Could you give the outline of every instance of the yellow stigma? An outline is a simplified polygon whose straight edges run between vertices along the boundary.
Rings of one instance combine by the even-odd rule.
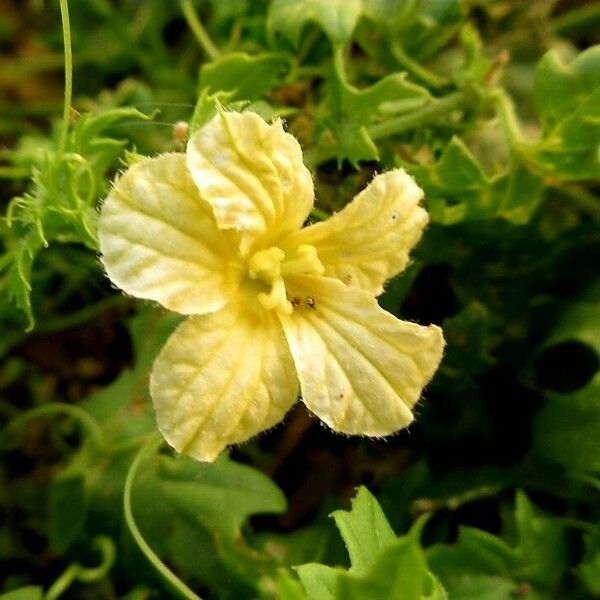
[[[324,272],[324,268],[318,257],[317,251],[315,247],[311,245],[300,245],[288,256],[286,256],[285,260],[281,266],[281,271],[283,275],[322,275]]]
[[[251,257],[248,265],[250,277],[254,279],[260,279],[268,283],[272,284],[275,279],[281,276],[281,264],[286,254],[279,247],[270,247],[270,248],[256,252]]]
[[[322,275],[325,271],[314,246],[308,245],[301,245],[286,254],[283,250],[277,247],[273,247],[255,252],[251,257],[248,263],[249,278],[259,280],[271,286],[270,293],[259,293],[258,300],[263,307],[268,310],[273,310],[281,314],[291,314],[295,308],[287,298],[284,276],[297,275]]]

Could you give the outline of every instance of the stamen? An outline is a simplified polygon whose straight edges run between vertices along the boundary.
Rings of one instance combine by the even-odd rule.
[[[274,310],[281,314],[288,315],[293,312],[293,305],[287,300],[285,284],[282,278],[278,277],[273,283],[271,290],[269,294],[261,293],[258,296],[259,301],[264,308],[268,310]]]
[[[277,278],[281,276],[281,264],[286,254],[279,247],[272,247],[267,249],[256,252],[250,259],[248,267],[251,278],[256,279],[261,279],[267,283],[271,283]]]
[[[318,256],[317,250],[314,246],[304,244],[297,247],[294,253],[281,264],[281,271],[282,275],[322,275],[325,270]]]

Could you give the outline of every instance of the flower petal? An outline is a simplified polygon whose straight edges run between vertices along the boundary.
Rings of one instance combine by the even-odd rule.
[[[150,379],[150,390],[154,403],[158,425],[168,443],[178,451],[203,461],[213,461],[227,445],[244,441],[279,422],[297,398],[298,381],[281,326],[272,312],[261,310],[254,313],[242,308],[239,304],[205,316],[189,317],[171,336],[155,361]]]
[[[337,278],[348,284],[355,285],[377,296],[382,292],[384,282],[405,268],[409,259],[409,253],[419,240],[428,221],[428,214],[419,204],[423,197],[423,192],[409,175],[400,168],[375,177],[366,189],[359,194],[342,210],[324,222],[320,222],[292,234],[288,243],[292,246],[306,243],[315,246],[327,276]]]
[[[101,259],[111,280],[124,291],[136,297],[157,301],[170,310],[185,314],[200,314],[217,310],[225,304],[235,285],[232,274],[227,269],[228,260],[235,246],[225,233],[217,229],[210,207],[199,198],[198,192],[187,170],[185,155],[172,153],[141,161],[128,169],[117,181],[102,206],[98,229],[102,254]]]
[[[256,235],[267,232],[274,235],[299,228],[307,217],[313,205],[314,193],[311,175],[303,163],[300,145],[294,137],[283,130],[281,120],[270,125],[253,112],[238,113],[221,111],[191,137],[187,147],[188,166],[203,198],[212,205],[219,228],[234,229]]]
[[[444,344],[441,329],[434,325],[427,327],[399,320],[379,307],[371,295],[334,279],[310,277],[298,277],[288,283],[298,299],[293,315],[280,316],[300,381],[302,398],[307,407],[335,431],[372,436],[384,436],[408,425],[413,419],[412,409],[441,361]]]

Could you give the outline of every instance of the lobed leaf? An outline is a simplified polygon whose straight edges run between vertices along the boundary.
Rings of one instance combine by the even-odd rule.
[[[362,0],[275,0],[270,4],[267,22],[268,33],[273,37],[281,33],[297,48],[303,28],[310,21],[317,23],[327,35],[333,45],[343,44],[349,41],[362,11]]]

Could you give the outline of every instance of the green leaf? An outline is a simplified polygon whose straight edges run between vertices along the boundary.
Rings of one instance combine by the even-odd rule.
[[[50,543],[58,554],[63,554],[75,540],[83,528],[87,512],[87,503],[84,474],[78,472],[72,473],[66,471],[57,476],[52,483],[49,496],[49,517],[48,534]]]
[[[4,593],[0,595],[0,600],[42,600],[44,595],[43,592],[43,588],[39,586],[27,586],[8,592]]]
[[[164,457],[160,464],[160,477],[162,493],[182,516],[204,527],[223,540],[234,541],[239,537],[242,525],[250,515],[283,512],[286,507],[285,497],[279,489],[271,480],[254,469],[234,462],[226,457],[221,458],[213,464],[198,463],[190,459],[171,459]]]
[[[595,596],[600,596],[600,524],[596,524],[592,532],[586,535],[584,539],[585,543],[585,554],[584,559],[577,569],[578,575],[589,592]]]
[[[542,180],[531,173],[514,157],[504,171],[492,176],[487,176],[481,165],[459,137],[453,137],[443,151],[437,162],[426,165],[407,165],[407,168],[424,190],[432,220],[448,225],[463,221],[488,219],[502,217],[511,222],[519,224],[526,223],[540,202],[543,185]]]
[[[348,550],[352,566],[351,570],[356,573],[363,573],[372,566],[376,558],[384,548],[396,539],[396,537],[376,499],[365,487],[361,487],[352,501],[352,511],[335,511],[332,515]]]
[[[519,594],[521,590],[513,581],[499,577],[474,575],[469,575],[458,578],[452,585],[450,598],[457,598],[461,600],[514,600]]]
[[[382,598],[409,600],[446,600],[446,594],[440,583],[428,570],[424,552],[419,541],[424,519],[417,521],[409,534],[401,537],[395,536],[378,502],[365,487],[360,487],[353,501],[351,511],[336,511],[333,516],[348,549],[352,567],[347,571],[314,563],[298,566],[296,569],[310,600],[378,600]]]
[[[524,493],[517,490],[515,516],[519,541],[516,551],[521,566],[516,570],[516,574],[519,579],[533,583],[542,589],[547,588],[557,588],[564,574],[567,561],[567,551],[564,527],[559,520],[537,515],[532,504]]]
[[[361,160],[379,160],[379,152],[367,130],[368,126],[386,117],[410,112],[422,106],[431,100],[429,92],[424,88],[408,81],[405,74],[397,73],[386,76],[373,85],[360,90],[349,83],[346,79],[342,59],[339,55],[329,83],[330,94],[326,104],[321,107],[317,129],[321,131],[323,145],[333,146],[333,152],[339,162],[346,158],[356,167]]]
[[[311,600],[380,600],[384,598],[403,600],[443,600],[447,597],[441,584],[428,572],[423,550],[414,536],[409,535],[394,540],[380,552],[370,568],[361,573],[336,569],[314,564],[304,565],[297,568],[301,580]]]
[[[7,214],[7,221],[11,228],[8,244],[8,257],[0,266],[0,290],[5,289],[8,296],[26,316],[29,330],[34,329],[34,319],[31,298],[32,267],[37,254],[52,242],[67,243],[81,243],[91,249],[96,249],[97,245],[95,230],[96,206],[97,200],[105,193],[108,186],[106,175],[122,151],[126,141],[100,135],[106,130],[125,120],[138,119],[146,120],[150,117],[132,108],[116,108],[97,114],[82,114],[70,131],[65,154],[59,152],[55,144],[32,156],[35,160],[32,164],[33,173],[29,188],[23,196],[15,198],[10,202]]]
[[[353,600],[378,600],[385,598],[403,600],[446,599],[446,594],[438,581],[428,572],[424,553],[417,540],[412,536],[406,536],[396,540],[385,549],[379,556],[368,573],[361,577],[352,573],[345,573],[339,578],[337,598]]]
[[[594,179],[600,177],[600,46],[594,46],[582,52],[569,64],[562,63],[554,51],[548,51],[537,66],[534,83],[534,98],[539,112],[544,134],[543,140],[534,146],[533,158],[550,176],[570,180]]]
[[[388,28],[396,28],[400,25],[410,21],[414,18],[415,12],[417,10],[418,0],[369,0],[363,4],[363,10],[364,16],[374,21],[378,26],[382,26]]]
[[[588,472],[597,472],[600,468],[600,370],[596,369],[595,373],[584,386],[570,393],[547,392],[545,404],[536,416],[533,427],[534,437],[534,449],[537,454],[570,470]],[[596,357],[596,365],[600,364],[600,302],[574,302],[559,320],[554,331],[540,350],[548,352],[566,342],[575,342],[583,345],[591,355]]]
[[[364,14],[387,32],[386,38],[390,41],[394,41],[400,44],[408,54],[417,59],[423,59],[430,56],[450,39],[458,30],[466,18],[462,0],[366,0],[363,4]]]
[[[435,545],[428,552],[428,560],[434,572],[439,575],[452,593],[455,578],[467,575],[481,574],[508,577],[511,571],[515,567],[517,560],[514,549],[499,538],[485,531],[468,527],[461,527],[456,544],[452,546],[442,545]]]
[[[216,93],[222,91],[232,92],[231,99],[255,101],[262,98],[280,83],[289,68],[290,60],[286,55],[273,53],[264,53],[253,56],[241,52],[227,54],[210,63],[203,65],[200,72],[200,90],[206,89],[209,93]]]
[[[6,259],[0,268],[0,289],[5,288],[9,300],[13,302],[15,307],[22,311],[26,319],[26,330],[31,331],[35,325],[31,296],[32,287],[31,282],[32,267],[36,256],[46,243],[38,228],[32,228],[29,232],[20,237],[15,248],[5,255]]]
[[[338,580],[343,575],[344,571],[340,569],[334,569],[324,565],[314,563],[310,563],[296,567],[296,570],[307,594],[310,600],[336,600],[340,597],[338,593]]]
[[[277,582],[277,591],[278,593],[277,598],[284,600],[309,600],[308,596],[307,596],[301,583],[289,572],[281,568]]]
[[[302,31],[307,23],[312,21],[319,24],[334,46],[349,42],[362,10],[362,0],[274,0],[270,5],[267,23],[267,27],[271,38],[281,33],[297,48]]]
[[[476,589],[480,588],[494,600],[492,580],[499,579],[498,598],[508,598],[509,590],[514,594],[523,581],[542,593],[558,589],[565,572],[567,562],[564,527],[559,520],[538,515],[524,493],[518,491],[516,499],[515,517],[518,540],[517,546],[513,547],[494,535],[478,529],[466,527],[460,529],[458,541],[453,545],[436,544],[428,550],[428,559],[433,571],[439,576],[446,587],[451,598],[476,593],[469,589],[474,577],[477,581]]]
[[[406,20],[404,26],[398,34],[402,44],[407,52],[416,58],[423,59],[430,56],[448,41],[458,30],[465,18],[465,13],[462,0],[420,0],[415,3],[414,12],[410,20]]]

